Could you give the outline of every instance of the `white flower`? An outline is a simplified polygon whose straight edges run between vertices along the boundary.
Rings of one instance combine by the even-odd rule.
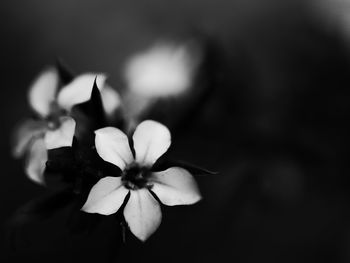
[[[14,152],[14,157],[21,157],[24,153],[28,154],[25,170],[30,179],[40,184],[44,184],[43,175],[47,159],[47,150],[72,145],[76,124],[73,118],[68,115],[74,105],[88,101],[90,99],[95,77],[100,90],[104,108],[107,113],[113,112],[115,108],[119,106],[119,98],[112,89],[105,85],[106,76],[102,74],[95,74],[91,73],[78,76],[65,86],[58,91],[60,84],[59,74],[56,68],[49,68],[41,73],[31,86],[28,92],[30,105],[38,116],[40,120],[29,120],[23,123],[17,131]]]
[[[139,122],[140,115],[144,114],[152,106],[154,102],[160,99],[176,97],[186,94],[192,86],[197,70],[202,58],[201,49],[195,43],[189,42],[180,44],[168,42],[157,42],[149,48],[130,57],[125,64],[123,73],[126,85],[123,97],[125,112],[132,123],[129,125],[134,128],[134,124]]]
[[[153,234],[160,224],[162,215],[160,205],[150,192],[152,191],[164,205],[172,206],[177,205],[187,205],[197,203],[201,198],[197,185],[191,174],[185,169],[178,167],[172,167],[164,171],[158,172],[152,172],[151,169],[156,160],[165,153],[171,144],[171,136],[169,130],[163,125],[155,121],[147,120],[138,125],[133,135],[133,147],[135,151],[135,157],[130,148],[128,138],[122,131],[116,128],[108,127],[97,130],[95,140],[96,150],[102,159],[119,167],[122,171],[121,177],[106,177],[100,180],[91,190],[87,200],[81,210],[90,213],[98,213],[104,215],[109,215],[117,212],[123,204],[126,196],[130,193],[130,197],[123,211],[124,217],[129,226],[131,232],[138,238],[143,241]]]
[[[128,88],[132,90],[134,93],[142,95],[146,97],[160,97],[176,95],[180,94],[187,90],[192,84],[193,74],[199,62],[198,52],[194,52],[185,44],[181,45],[161,43],[155,45],[144,52],[135,55],[129,59],[125,67],[125,76]]]

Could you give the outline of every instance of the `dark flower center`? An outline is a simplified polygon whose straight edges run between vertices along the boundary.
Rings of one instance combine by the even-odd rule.
[[[46,119],[48,126],[49,129],[57,129],[60,125],[60,117],[65,116],[67,116],[67,112],[64,109],[60,108],[56,101],[52,101],[50,107],[50,114]]]
[[[123,172],[122,177],[122,181],[125,187],[129,189],[134,190],[151,186],[149,183],[148,179],[151,173],[150,174],[150,169],[145,167],[140,167],[140,166],[136,164],[132,164],[132,165],[126,168]]]

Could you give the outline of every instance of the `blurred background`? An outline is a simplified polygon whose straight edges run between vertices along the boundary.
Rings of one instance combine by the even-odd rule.
[[[174,40],[200,37],[208,46],[209,61],[205,61],[206,72],[200,81],[210,81],[208,96],[196,103],[189,122],[179,122],[171,154],[175,157],[218,171],[219,175],[197,178],[205,199],[194,206],[165,208],[161,227],[144,245],[130,238],[126,244],[120,246],[118,228],[113,219],[108,218],[92,232],[84,235],[70,235],[66,229],[67,208],[63,208],[50,218],[23,226],[17,234],[17,246],[13,246],[4,233],[0,262],[21,262],[26,259],[41,262],[95,262],[136,262],[142,260],[157,262],[210,262],[214,261],[249,262],[344,262],[350,261],[350,183],[349,176],[350,58],[349,53],[350,1],[342,0],[270,0],[162,1],[158,0],[130,1],[78,1],[1,0],[0,6],[1,132],[1,159],[0,222],[6,232],[6,222],[16,209],[30,200],[46,193],[45,189],[34,184],[25,177],[22,162],[11,157],[10,138],[17,123],[30,116],[27,98],[27,90],[31,82],[44,67],[53,63],[58,56],[79,73],[87,71],[107,72],[112,87],[123,89],[123,66],[128,57],[160,39]],[[173,108],[181,110],[181,103],[175,103]]]

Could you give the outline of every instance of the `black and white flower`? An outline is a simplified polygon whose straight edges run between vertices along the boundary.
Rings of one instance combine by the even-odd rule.
[[[25,171],[29,178],[35,182],[41,184],[45,183],[43,176],[48,156],[48,150],[72,145],[76,124],[75,120],[70,116],[70,112],[75,105],[83,103],[90,100],[92,90],[95,79],[97,86],[100,90],[103,106],[106,113],[112,113],[119,104],[119,96],[114,90],[105,84],[106,76],[102,74],[85,73],[74,78],[61,88],[61,82],[58,68],[52,67],[42,72],[32,84],[28,94],[29,104],[37,116],[35,119],[30,119],[24,122],[19,128],[16,133],[13,152],[15,157],[20,157],[27,153],[27,158],[25,167]]]
[[[155,121],[147,120],[139,124],[136,128],[132,138],[132,143],[133,147],[130,147],[129,140],[126,134],[117,128],[109,127],[103,128],[95,131],[95,144],[97,152],[101,158],[105,161],[113,164],[121,169],[121,176],[108,176],[98,181],[91,190],[82,210],[89,213],[96,213],[104,215],[110,215],[116,213],[126,202],[123,214],[131,232],[138,238],[143,241],[153,234],[160,225],[162,217],[161,208],[157,198],[162,204],[170,206],[179,205],[189,205],[197,202],[201,199],[201,195],[194,179],[188,170],[180,167],[171,167],[163,171],[158,172],[152,171],[152,167],[155,163],[168,149],[171,143],[171,134],[167,127]]]

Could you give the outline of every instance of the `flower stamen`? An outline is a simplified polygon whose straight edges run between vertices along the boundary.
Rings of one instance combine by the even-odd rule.
[[[148,168],[142,167],[134,163],[128,167],[123,171],[122,177],[122,181],[125,187],[131,190],[136,190],[142,188],[148,187],[149,185],[148,179],[150,175],[150,171]]]

